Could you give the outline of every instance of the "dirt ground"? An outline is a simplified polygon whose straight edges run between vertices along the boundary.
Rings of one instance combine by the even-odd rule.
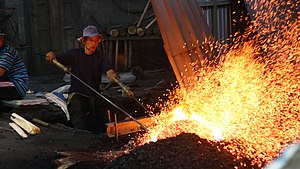
[[[120,136],[118,140],[115,137],[109,138],[106,133],[96,134],[81,130],[75,130],[67,126],[63,112],[57,107],[53,105],[35,106],[16,108],[1,107],[0,112],[0,169],[53,169],[57,168],[84,169],[117,169],[121,168],[128,169],[138,168],[151,169],[159,169],[163,168],[174,169],[231,169],[235,168],[242,169],[252,168],[259,169],[261,167],[251,163],[251,159],[245,157],[237,159],[223,147],[228,143],[210,142],[193,134],[183,133],[175,137],[149,143],[132,149],[130,145],[135,143],[135,137],[141,133],[136,133]],[[160,96],[175,83],[175,78],[173,72],[168,69],[151,71],[139,76],[134,84],[128,85],[134,92],[136,97],[144,101],[148,104],[155,103],[157,97]],[[41,133],[36,135],[30,135],[27,139],[22,139],[9,125],[11,112],[16,112],[31,122],[34,117],[43,120],[67,130],[68,131],[57,130],[57,129],[36,124],[41,129]],[[31,89],[35,92],[49,92],[66,84],[62,79],[64,75],[56,75],[44,77],[31,77]],[[127,99],[119,100],[125,105],[127,105],[126,110],[131,112],[141,109],[136,109],[138,105],[134,105],[133,102]],[[116,86],[114,86],[104,92],[108,95],[119,98],[121,94]],[[137,116],[135,112],[131,116]]]
[[[118,143],[115,138],[109,138],[104,134],[94,134],[84,131],[62,131],[40,125],[36,125],[41,128],[41,133],[36,135],[31,135],[27,138],[23,139],[9,126],[10,118],[10,114],[15,111],[30,121],[34,117],[42,118],[44,120],[49,117],[51,117],[48,121],[55,121],[55,117],[61,116],[61,114],[56,112],[50,116],[48,110],[43,106],[36,106],[38,107],[13,108],[1,107],[0,112],[0,169],[50,169],[57,168],[57,164],[55,162],[59,157],[57,154],[58,151],[90,151],[94,152],[99,151],[106,151],[117,150],[125,144],[131,136],[126,136],[120,137]],[[175,79],[172,71],[164,69],[143,74],[139,76],[136,82],[133,86],[137,98],[138,97],[148,92],[150,88],[158,84],[173,81]],[[30,89],[36,92],[49,92],[66,84],[62,79],[64,75],[49,76],[31,77]],[[91,166],[87,167],[79,166],[72,168],[91,168]],[[102,165],[96,165],[95,168],[102,168]],[[111,91],[116,92],[117,90],[112,87]],[[158,94],[157,91],[152,93]],[[120,94],[118,92],[114,94]]]

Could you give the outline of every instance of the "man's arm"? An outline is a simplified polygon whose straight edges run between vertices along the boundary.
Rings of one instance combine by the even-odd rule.
[[[6,72],[6,70],[0,67],[0,77],[2,77]]]

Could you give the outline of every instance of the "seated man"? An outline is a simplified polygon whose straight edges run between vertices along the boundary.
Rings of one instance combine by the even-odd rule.
[[[25,94],[28,89],[29,81],[29,77],[24,63],[21,57],[17,51],[13,48],[6,44],[4,44],[4,33],[0,28],[0,100],[16,100],[24,98]]]
[[[102,73],[106,73],[109,79],[113,81],[112,77],[118,78],[112,67],[111,61],[107,55],[97,49],[98,46],[103,40],[102,36],[94,25],[88,25],[83,31],[83,36],[77,40],[82,43],[83,47],[75,49],[71,49],[59,55],[57,55],[51,51],[47,53],[45,59],[51,63],[54,59],[71,68],[71,73],[80,79],[97,92],[101,92],[99,87],[101,83],[101,79]],[[71,75],[71,84],[67,101],[67,108],[70,114],[70,119],[74,128],[88,130],[94,132],[94,133],[105,132],[105,123],[107,120],[107,110],[111,110],[109,106],[107,106],[107,101],[100,97],[92,90]]]

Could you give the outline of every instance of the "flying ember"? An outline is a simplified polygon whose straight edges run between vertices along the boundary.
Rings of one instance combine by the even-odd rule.
[[[140,138],[141,144],[169,137],[173,137],[183,132],[194,133],[213,142],[224,140],[233,144],[227,145],[227,149],[238,158],[240,154],[254,159],[253,163],[260,165],[264,162],[270,162],[285,147],[299,138],[300,128],[300,54],[300,32],[299,28],[300,24],[299,1],[294,2],[282,0],[247,0],[255,12],[254,17],[255,19],[247,31],[227,52],[222,54],[217,65],[199,68],[196,74],[198,81],[186,92],[177,89],[170,93],[169,101],[159,106],[161,113],[153,118],[155,122],[150,128],[148,133]]]

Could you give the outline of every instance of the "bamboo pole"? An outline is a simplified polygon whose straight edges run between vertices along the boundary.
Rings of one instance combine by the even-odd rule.
[[[146,13],[150,5],[151,5],[151,1],[149,0],[148,1],[141,16],[138,22],[136,27],[139,28],[142,22],[142,20],[143,20]]]

